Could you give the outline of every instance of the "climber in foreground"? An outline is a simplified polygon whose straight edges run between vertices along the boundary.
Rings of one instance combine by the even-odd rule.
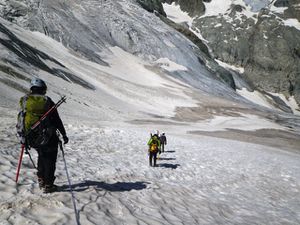
[[[152,164],[155,168],[156,166],[157,154],[160,150],[160,146],[161,146],[159,138],[160,137],[156,134],[154,134],[150,139],[147,144],[148,144],[149,148],[149,165],[152,166]],[[153,160],[153,165],[152,163]]]
[[[18,115],[18,121],[17,128],[18,134],[21,139],[21,144],[24,144],[26,149],[35,148],[38,154],[37,171],[37,177],[40,189],[42,189],[44,193],[50,193],[57,190],[57,186],[54,185],[56,165],[58,150],[59,136],[58,138],[57,129],[63,137],[64,144],[68,144],[68,138],[63,124],[56,109],[51,112],[36,128],[32,129],[32,126],[41,119],[41,117],[55,105],[51,98],[45,95],[47,90],[46,82],[38,78],[32,78],[30,85],[30,93],[20,98],[20,111]]]

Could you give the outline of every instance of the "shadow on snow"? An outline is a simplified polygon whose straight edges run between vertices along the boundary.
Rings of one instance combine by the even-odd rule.
[[[175,164],[161,163],[163,164],[159,164],[156,166],[161,167],[173,169],[177,169],[178,166],[180,166],[180,164]]]
[[[161,157],[157,158],[157,160],[176,160],[176,158],[166,157]]]
[[[135,190],[141,190],[147,188],[147,182],[118,182],[113,184],[109,184],[104,182],[93,181],[87,180],[80,183],[70,185],[72,186],[73,191],[79,192],[84,191],[90,188],[91,187],[93,187],[97,189],[101,189],[106,190],[112,192],[119,192]],[[69,185],[63,185],[59,187],[59,191],[62,192],[69,192],[70,190]]]

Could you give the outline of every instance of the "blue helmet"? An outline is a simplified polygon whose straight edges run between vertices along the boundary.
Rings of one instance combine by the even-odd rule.
[[[35,88],[39,88],[45,90],[47,90],[47,86],[45,82],[41,79],[37,78],[33,78],[30,83],[30,89]]]

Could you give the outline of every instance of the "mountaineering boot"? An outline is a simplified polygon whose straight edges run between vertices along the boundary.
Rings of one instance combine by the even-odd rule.
[[[54,192],[58,190],[58,187],[57,186],[53,184],[54,185],[45,185],[43,193],[50,193]]]
[[[45,184],[43,179],[39,177],[38,180],[39,188],[42,189],[45,187]]]

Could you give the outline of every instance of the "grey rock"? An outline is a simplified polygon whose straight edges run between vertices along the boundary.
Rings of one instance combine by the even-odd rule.
[[[180,5],[181,10],[187,12],[191,17],[198,16],[202,15],[204,13],[205,9],[205,5],[203,4],[203,0],[160,0],[164,3],[172,4],[174,2],[179,5]]]
[[[288,7],[290,4],[290,0],[277,0],[274,2],[274,6],[279,7]]]
[[[148,11],[154,13],[152,12],[157,12],[162,15],[165,16],[166,16],[166,14],[163,8],[162,4],[160,0],[137,0],[137,1],[142,7]]]
[[[300,20],[300,10],[299,3],[300,5],[300,0],[289,0],[288,3],[282,5],[286,5],[287,9],[285,10],[283,15],[280,16],[285,19],[290,18],[294,18],[298,19],[299,22]]]

